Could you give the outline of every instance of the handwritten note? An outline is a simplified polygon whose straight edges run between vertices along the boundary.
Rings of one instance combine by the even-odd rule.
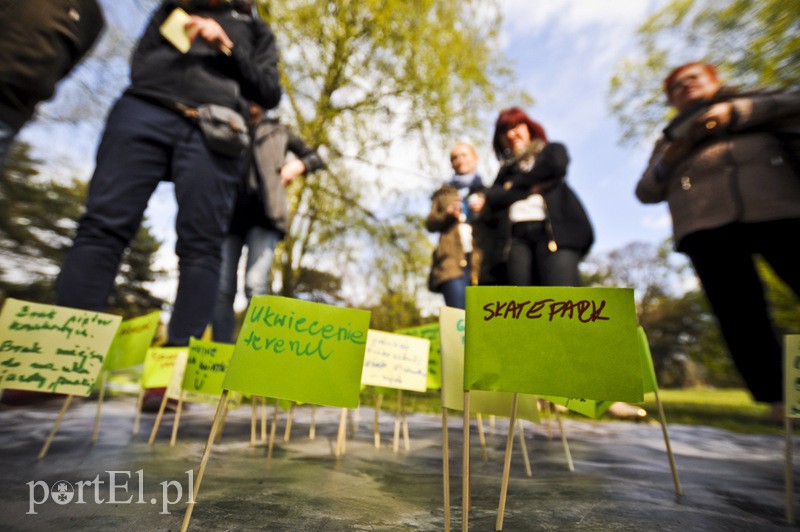
[[[785,388],[784,392],[785,398],[785,417],[796,418],[800,417],[800,335],[796,334],[784,335],[784,344]]]
[[[441,389],[441,364],[439,324],[436,322],[415,327],[399,329],[393,332],[428,339],[430,343],[430,351],[428,359],[428,372],[426,386],[427,390],[437,390]]]
[[[108,370],[122,369],[143,363],[145,355],[151,345],[160,322],[160,311],[156,311],[146,315],[123,321],[119,327],[106,357],[104,368]]]
[[[223,382],[234,351],[234,344],[219,343],[191,338],[189,346],[189,354],[181,387],[184,391],[184,400],[192,402],[201,402],[215,404],[219,399],[223,390]]]
[[[181,352],[188,353],[188,347],[161,347],[157,348],[150,348],[147,352],[145,356],[141,385],[142,389],[155,388],[165,388],[169,385],[173,372],[175,362]]]
[[[463,385],[466,320],[465,322],[465,310],[451,307],[440,307],[440,316],[442,371],[442,403],[445,408],[460,411],[464,411],[464,390]],[[470,392],[470,412],[509,417],[511,413],[513,393],[474,390]],[[535,396],[521,393],[518,397],[518,417],[535,422],[539,422],[539,414]]]
[[[517,287],[467,287],[465,388],[469,390],[503,391],[612,401],[643,402],[641,357],[632,288]]]
[[[426,339],[370,329],[368,333],[362,373],[362,384],[390,388],[425,392],[426,388],[428,357],[430,349],[430,341]]]
[[[107,352],[121,321],[120,316],[50,305],[39,304],[7,298],[0,314],[0,388],[7,388],[84,396],[88,396],[101,369]]]
[[[354,408],[358,405],[364,356],[369,326],[370,312],[338,307],[276,296],[256,296],[251,299],[223,385],[225,389],[305,403]]]

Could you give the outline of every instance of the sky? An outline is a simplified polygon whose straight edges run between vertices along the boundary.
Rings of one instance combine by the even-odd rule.
[[[617,64],[625,57],[636,53],[635,30],[648,16],[666,4],[665,0],[500,0],[504,21],[501,34],[501,45],[519,82],[536,100],[526,111],[543,125],[550,139],[566,144],[571,158],[568,180],[585,205],[595,229],[596,241],[592,253],[602,254],[635,241],[659,244],[670,235],[670,219],[665,205],[641,205],[632,192],[649,156],[651,146],[647,141],[633,147],[619,145],[620,128],[608,110],[607,95],[609,80]],[[64,128],[34,123],[22,130],[21,138],[34,144],[36,152],[57,163],[48,170],[58,175],[90,175],[102,124],[95,127]],[[175,205],[170,185],[164,184],[153,197],[147,212],[153,233],[164,242],[157,264],[171,273],[153,291],[169,300],[173,297],[176,278],[176,260],[173,252]],[[485,139],[471,139],[481,154],[479,169],[490,185],[497,167],[490,148],[492,130],[487,130]],[[413,159],[401,146],[393,154],[400,177],[420,193],[420,175],[412,168],[402,166]],[[114,6],[118,0],[103,0],[108,17],[119,18],[137,34],[145,21],[144,12],[132,16]],[[443,180],[448,168],[448,154],[442,153]],[[428,195],[436,187],[430,181],[421,194]],[[428,201],[420,201],[420,213],[427,214]],[[397,176],[386,173],[378,179],[396,180]],[[58,91],[71,82],[67,78]],[[46,105],[58,105],[58,98]]]

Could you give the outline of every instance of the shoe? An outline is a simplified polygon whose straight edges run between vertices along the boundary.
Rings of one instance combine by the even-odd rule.
[[[141,412],[156,413],[159,411],[164,395],[166,392],[166,388],[150,388],[145,391],[142,403]],[[178,400],[171,398],[169,398],[165,407],[165,412],[175,412],[177,409]]]

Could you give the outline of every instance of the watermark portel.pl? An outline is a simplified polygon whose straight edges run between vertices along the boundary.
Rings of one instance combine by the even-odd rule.
[[[101,480],[99,473],[93,480],[83,480],[72,483],[65,480],[58,480],[49,485],[44,480],[26,482],[29,489],[29,506],[26,515],[37,515],[36,507],[51,501],[59,505],[76,504],[138,504],[158,504],[160,498],[152,497],[148,500],[144,497],[144,471],[140,469],[132,473],[128,471],[106,471],[109,480]],[[161,514],[170,514],[169,506],[181,502],[184,491],[182,483],[175,480],[161,481]],[[193,503],[194,478],[192,470],[187,470],[187,503]],[[128,481],[134,475],[138,477],[138,490],[133,494]]]

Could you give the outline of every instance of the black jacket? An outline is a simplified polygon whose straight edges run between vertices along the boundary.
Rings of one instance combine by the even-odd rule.
[[[524,199],[530,194],[531,186],[538,184],[542,187],[541,193],[544,199],[552,232],[552,236],[559,248],[568,248],[576,250],[585,256],[594,244],[594,234],[592,224],[584,207],[578,197],[565,180],[566,170],[569,160],[565,147],[559,143],[548,143],[536,157],[534,167],[527,169],[521,169],[519,164],[509,164],[502,166],[495,181],[486,192],[486,208],[482,217],[487,224],[494,224],[495,236],[492,251],[487,252],[487,267],[497,269],[506,259],[508,238],[510,234],[510,222],[508,218],[508,208],[515,202]]]
[[[18,130],[32,117],[38,103],[52,97],[58,81],[66,76],[95,43],[104,26],[103,14],[96,0],[3,0],[0,4],[0,121]]]
[[[133,54],[131,66],[131,84],[126,93],[169,102],[175,102],[193,107],[203,104],[212,103],[243,111],[243,100],[252,100],[267,109],[276,107],[281,97],[278,70],[278,54],[273,33],[264,21],[234,11],[228,3],[214,9],[191,8],[180,2],[165,0],[154,12]],[[159,29],[166,18],[177,7],[185,8],[190,14],[216,19],[234,43],[230,56],[210,47],[201,39],[196,39],[187,53],[183,54],[161,35]]]

